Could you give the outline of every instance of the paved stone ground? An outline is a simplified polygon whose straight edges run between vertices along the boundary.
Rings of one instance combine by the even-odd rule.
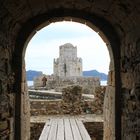
[[[51,118],[55,118],[70,117],[74,117],[70,115],[48,115],[46,116],[31,116],[30,121],[32,123],[41,123],[45,122],[49,119]],[[103,122],[103,115],[89,114],[85,115],[77,115],[73,116],[76,117],[80,119],[84,122]]]

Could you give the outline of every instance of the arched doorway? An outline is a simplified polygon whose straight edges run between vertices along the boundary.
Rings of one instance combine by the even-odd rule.
[[[106,117],[110,116],[109,121],[106,123],[112,123],[112,124],[108,126],[106,140],[108,135],[112,135],[112,138],[120,140],[121,138],[121,120],[120,115],[121,117],[120,106],[120,60],[119,62],[120,54],[120,49],[119,51],[120,43],[118,37],[114,29],[113,28],[106,20],[96,16],[97,15],[91,15],[87,13],[80,11],[67,10],[63,9],[51,11],[47,14],[44,14],[36,17],[26,22],[21,30],[18,35],[16,43],[16,49],[14,53],[14,56],[13,63],[18,65],[13,65],[13,69],[15,72],[15,76],[16,80],[15,87],[14,89],[17,94],[16,93],[16,98],[15,105],[16,103],[15,112],[15,139],[21,139],[22,133],[22,125],[21,121],[22,94],[20,93],[23,93],[25,89],[23,88],[24,80],[22,76],[23,72],[24,73],[23,69],[24,65],[24,57],[25,51],[27,44],[32,37],[36,32],[38,30],[52,22],[59,21],[67,20],[68,21],[74,21],[82,23],[87,25],[97,32],[99,32],[99,34],[103,39],[106,43],[108,47],[111,59],[110,71],[109,75],[110,75],[109,85],[108,88],[109,96],[106,97],[106,102],[111,102],[109,101],[113,98],[110,105],[109,103],[106,107],[108,113],[110,114],[106,116]]]

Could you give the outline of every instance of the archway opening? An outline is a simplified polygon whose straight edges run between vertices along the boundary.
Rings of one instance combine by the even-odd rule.
[[[37,128],[37,124],[39,128],[45,120],[42,120],[56,115],[67,115],[65,114],[81,115],[82,114],[85,118],[84,122],[93,140],[94,139],[103,139],[103,101],[105,93],[105,89],[107,85],[107,75],[109,71],[109,63],[110,63],[108,50],[106,45],[99,35],[86,25],[75,22],[62,21],[64,22],[59,22],[53,23],[44,28],[37,32],[29,43],[27,47],[25,58],[26,58],[26,69],[27,70],[28,91],[30,95],[31,115],[31,138],[34,139],[39,136],[40,132],[38,128],[38,133],[34,132]],[[68,105],[67,109],[64,109],[64,103],[60,102],[60,99],[62,99],[63,94],[59,96],[55,96],[59,93],[62,93],[63,88],[75,84],[82,87],[82,94],[84,99],[82,99],[74,107],[74,105],[70,107],[70,104],[66,104]],[[72,99],[73,94],[69,97],[67,97],[67,101]],[[40,122],[34,118],[41,120],[41,124]],[[62,70],[64,69],[64,65],[67,70]],[[57,60],[57,66],[55,65]],[[30,85],[32,82],[33,86]],[[92,121],[89,119],[93,118]],[[70,108],[75,108],[74,110]],[[97,129],[96,127],[100,127]]]
[[[29,43],[26,52],[25,61],[26,59],[26,70],[36,70],[41,71],[45,74],[46,74],[50,75],[54,73],[53,68],[53,61],[59,57],[59,46],[64,45],[62,44],[70,43],[74,46],[77,47],[76,53],[77,57],[82,57],[83,61],[82,69],[85,71],[92,69],[95,69],[100,72],[105,72],[103,73],[108,74],[109,68],[109,62],[110,64],[108,49],[105,42],[104,42],[98,34],[99,33],[94,31],[85,24],[76,23],[78,22],[74,22],[62,21],[64,22],[59,22],[53,23],[42,29],[35,34],[32,39]],[[29,77],[27,81],[33,81],[33,77]],[[102,79],[100,80],[106,80],[106,78],[99,77]],[[97,58],[101,58],[98,61]],[[44,64],[47,63],[49,64]]]
[[[111,137],[120,137],[119,129],[116,128],[120,128],[120,118],[115,119],[117,118],[115,116],[118,112],[118,115],[120,115],[119,102],[120,101],[116,99],[120,99],[119,93],[120,89],[120,78],[119,65],[120,67],[119,58],[119,47],[117,48],[119,44],[119,42],[116,34],[111,25],[103,19],[101,19],[95,16],[94,14],[91,19],[91,15],[86,14],[88,15],[81,16],[81,14],[77,10],[77,14],[73,16],[77,18],[71,18],[71,16],[69,17],[70,12],[62,13],[60,11],[59,15],[58,12],[59,18],[53,18],[54,14],[50,19],[50,16],[48,21],[48,19],[39,17],[39,20],[36,20],[37,18],[34,20],[34,24],[31,29],[30,27],[32,26],[27,23],[21,31],[17,39],[17,49],[15,52],[16,58],[20,58],[18,59],[12,60],[20,65],[14,67],[14,69],[19,69],[14,71],[17,73],[15,74],[16,80],[15,86],[16,85],[18,86],[14,88],[19,94],[16,95],[16,109],[15,113],[16,119],[19,121],[15,121],[15,131],[17,135],[16,134],[16,139],[21,138],[22,132],[22,124],[23,122],[21,118],[22,114],[22,101],[21,94],[25,89],[21,88],[22,84],[25,84],[22,75],[21,77],[21,73],[23,73],[23,67],[24,61],[23,59],[25,54],[25,50],[28,42],[36,31],[44,26],[43,22],[45,25],[49,23],[54,21],[58,21],[67,20],[72,21],[70,20],[77,21],[83,23],[85,23],[93,29],[93,28],[97,31],[99,31],[99,33],[103,38],[103,39],[106,43],[110,53],[110,57],[113,58],[111,62],[111,66],[109,74],[111,78],[109,80],[109,91],[113,92],[114,93],[107,97],[107,103],[108,101],[108,97],[114,99],[111,103],[111,109],[110,108],[110,104],[104,108],[106,108],[106,110],[111,110],[109,115],[110,115],[110,119],[106,121],[108,123],[106,124],[113,123],[109,126],[105,125],[108,127],[107,131],[110,130],[106,137],[111,135]],[[94,28],[93,24],[94,25],[100,29]],[[45,15],[43,15],[43,17],[48,17]],[[47,19],[47,23],[45,22]],[[103,21],[103,23],[100,22]],[[21,84],[21,85],[18,84],[22,83]],[[26,29],[25,31],[23,30]],[[118,53],[113,53],[116,52]]]

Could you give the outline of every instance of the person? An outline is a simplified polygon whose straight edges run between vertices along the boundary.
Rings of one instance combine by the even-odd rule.
[[[47,86],[46,85],[47,79],[45,76],[42,78],[43,83],[43,87]]]

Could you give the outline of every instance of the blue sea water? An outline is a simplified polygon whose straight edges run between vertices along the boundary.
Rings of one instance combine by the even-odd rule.
[[[33,86],[33,81],[27,81],[28,86]]]
[[[33,81],[27,81],[28,86],[33,86]],[[101,81],[101,85],[103,86],[107,85],[107,81]]]
[[[101,85],[104,86],[108,85],[107,84],[107,81],[101,81]]]

